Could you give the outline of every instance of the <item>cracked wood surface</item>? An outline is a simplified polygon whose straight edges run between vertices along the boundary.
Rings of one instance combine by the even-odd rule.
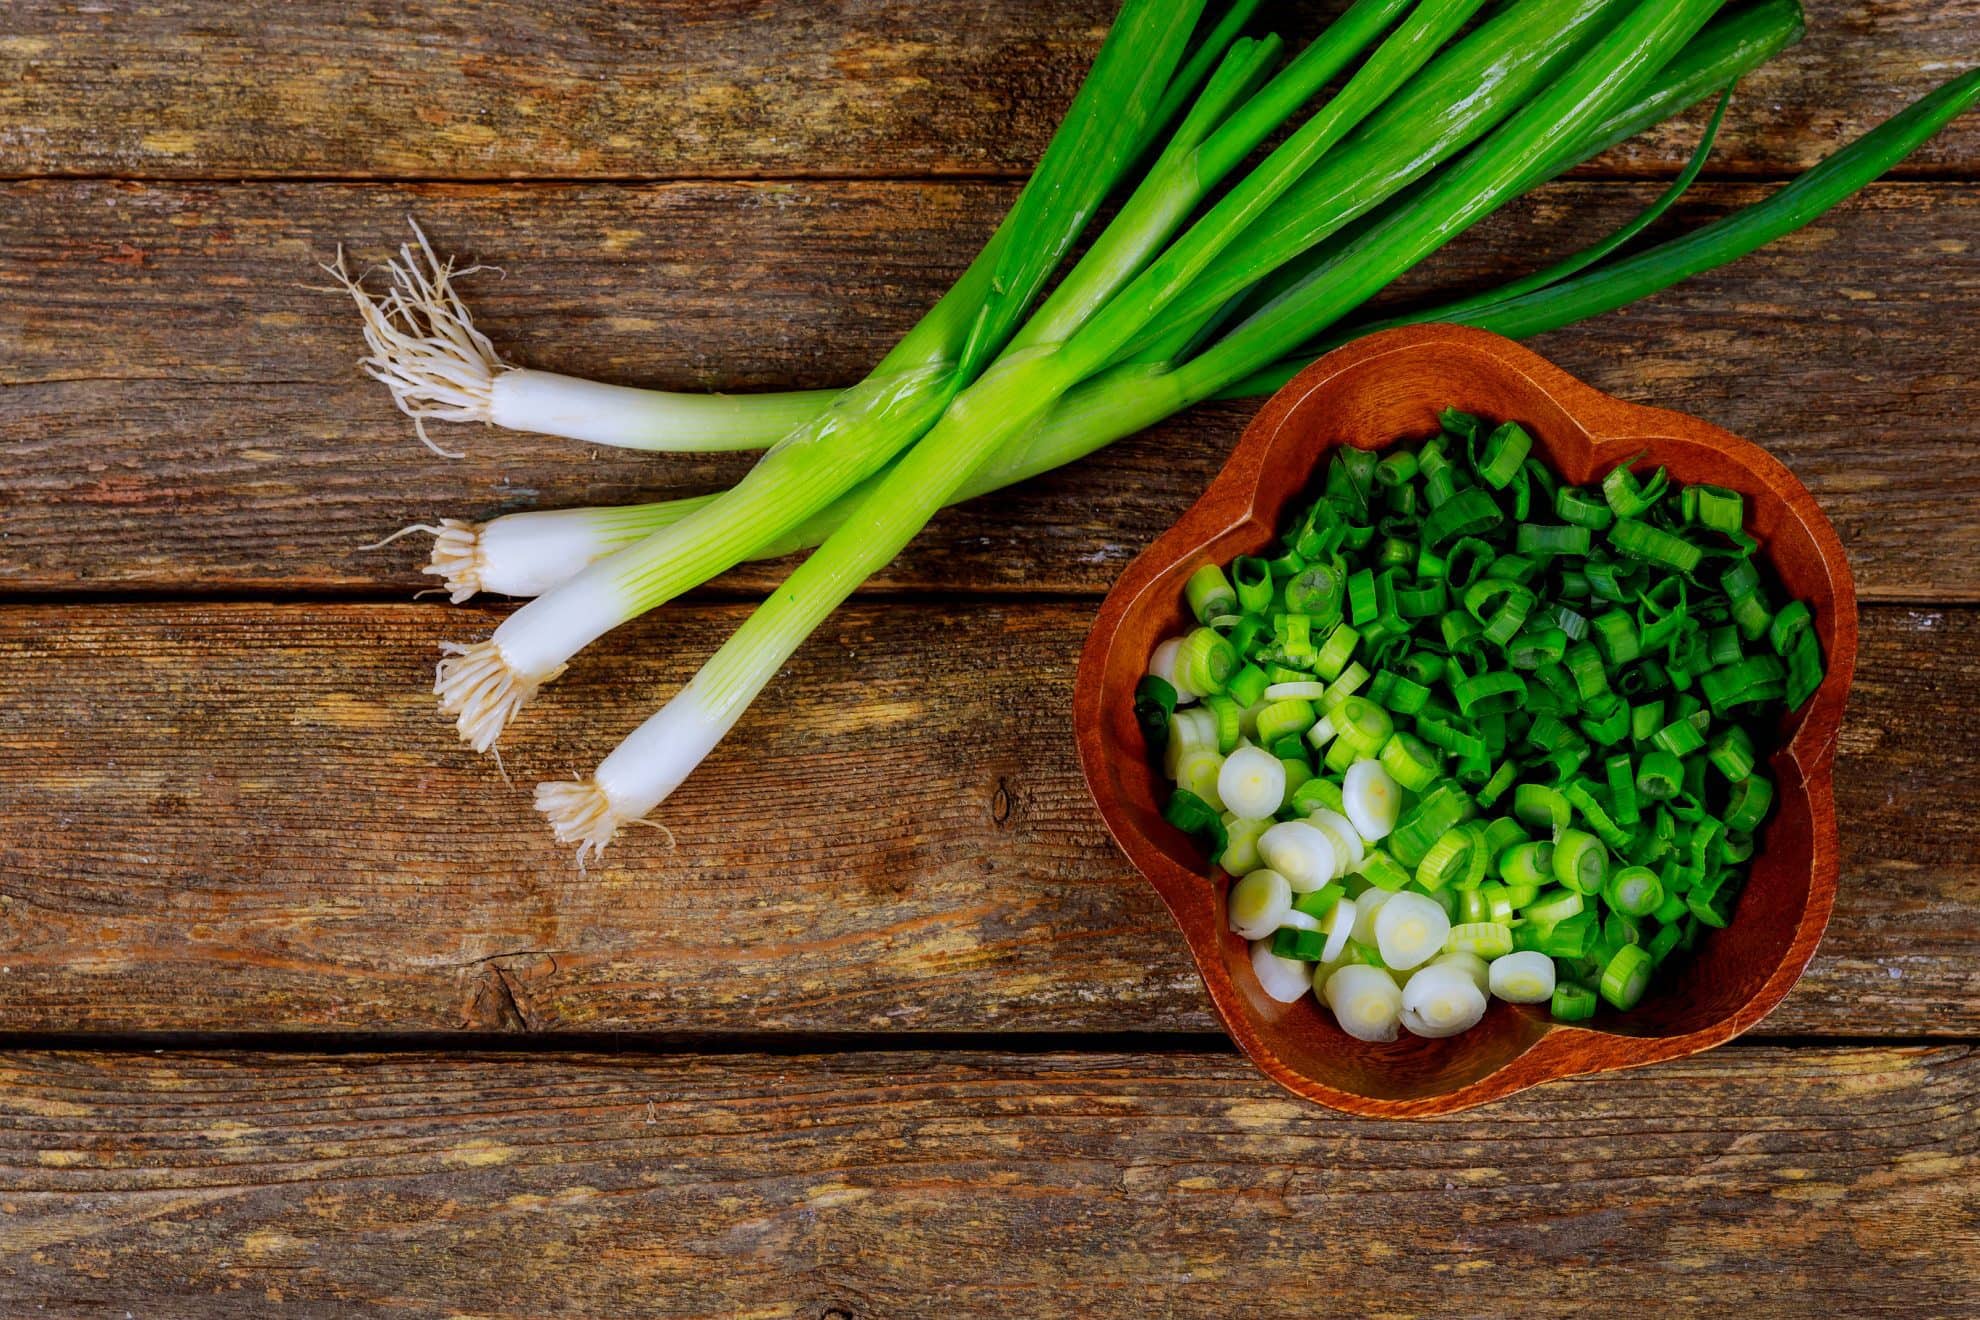
[[[585,654],[516,724],[504,758],[515,789],[456,741],[426,692],[437,639],[479,637],[497,615],[438,606],[270,605],[17,606],[0,610],[0,761],[14,767],[0,816],[0,1030],[493,1031],[1214,1030],[1186,954],[1155,898],[1104,837],[1077,769],[1064,712],[1090,603],[861,604],[835,615],[736,734],[660,813],[677,840],[632,830],[581,875],[527,803],[531,783],[586,768],[653,708],[742,617],[741,605],[685,606],[629,627]],[[1933,1036],[1980,1029],[1972,944],[1980,929],[1980,882],[1970,824],[1980,810],[1980,730],[1970,698],[1980,677],[1980,610],[1877,607],[1863,615],[1863,651],[1836,772],[1845,867],[1836,916],[1813,967],[1765,1030],[1789,1034]]]
[[[1232,1055],[909,1052],[823,1056],[564,1056],[0,1054],[0,1307],[10,1315],[119,1313],[143,1279],[143,1315],[762,1316],[1367,1315],[1969,1315],[1980,1240],[1975,1048],[1782,1048],[1740,1044],[1652,1069],[1559,1083],[1462,1116],[1405,1122],[1353,1120],[1293,1101]]]

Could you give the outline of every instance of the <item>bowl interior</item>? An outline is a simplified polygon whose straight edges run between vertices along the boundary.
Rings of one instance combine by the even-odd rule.
[[[1803,487],[1763,451],[1693,418],[1622,403],[1579,383],[1526,350],[1496,336],[1448,327],[1422,327],[1370,337],[1323,359],[1267,405],[1199,504],[1122,575],[1082,662],[1078,717],[1083,761],[1109,827],[1175,912],[1232,1034],[1268,1072],[1302,1093],[1343,1107],[1385,1112],[1462,1107],[1552,1076],[1685,1054],[1743,1030],[1780,1000],[1810,955],[1832,901],[1836,852],[1828,768],[1854,650],[1854,596],[1838,542]],[[1830,672],[1821,693],[1782,723],[1782,749],[1771,758],[1778,799],[1732,925],[1711,935],[1633,1014],[1603,1014],[1585,1027],[1555,1024],[1542,1007],[1494,1003],[1481,1026],[1453,1039],[1367,1044],[1347,1036],[1312,998],[1284,1005],[1263,994],[1250,967],[1247,943],[1226,927],[1224,879],[1195,842],[1160,818],[1167,792],[1132,713],[1132,693],[1157,642],[1186,628],[1183,585],[1197,567],[1263,549],[1314,489],[1329,452],[1343,444],[1372,449],[1433,434],[1445,406],[1525,424],[1545,460],[1577,484],[1639,453],[1680,481],[1725,485],[1747,496],[1748,523],[1787,590],[1813,605]]]

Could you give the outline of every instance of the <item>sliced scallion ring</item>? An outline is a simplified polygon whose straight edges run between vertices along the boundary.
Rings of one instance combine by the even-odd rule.
[[[1218,773],[1216,791],[1223,806],[1249,818],[1271,817],[1283,805],[1286,789],[1286,768],[1275,756],[1262,748],[1240,746],[1224,759]]]
[[[1384,962],[1393,970],[1404,971],[1420,966],[1442,951],[1451,930],[1450,920],[1442,906],[1424,895],[1404,890],[1392,896],[1377,915],[1374,925],[1375,942]]]
[[[1503,955],[1493,960],[1489,968],[1489,986],[1492,994],[1501,999],[1515,1003],[1538,1003],[1551,1001],[1556,983],[1556,973],[1553,960],[1543,953],[1527,950]]]
[[[1340,967],[1329,975],[1324,986],[1324,996],[1342,1030],[1356,1039],[1369,1042],[1390,1042],[1397,1039],[1404,994],[1391,974],[1381,968],[1359,963],[1351,963]]]
[[[1303,821],[1288,821],[1274,825],[1261,836],[1258,846],[1261,859],[1284,876],[1295,892],[1310,892],[1318,889],[1341,873],[1334,846],[1327,834]]]
[[[1261,939],[1252,945],[1251,962],[1261,986],[1271,998],[1284,1003],[1296,1002],[1312,990],[1312,964],[1275,955],[1270,939]]]
[[[1469,1029],[1481,1020],[1487,1006],[1486,996],[1464,968],[1446,964],[1422,967],[1413,974],[1403,989],[1400,1016],[1402,1026],[1417,1036],[1436,1038],[1452,1036]]]
[[[1384,839],[1393,829],[1401,811],[1402,788],[1378,760],[1364,759],[1350,766],[1344,777],[1342,792],[1345,815],[1364,841],[1371,843]]]

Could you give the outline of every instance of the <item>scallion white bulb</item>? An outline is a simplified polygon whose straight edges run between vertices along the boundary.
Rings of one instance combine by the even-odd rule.
[[[1440,1038],[1455,1035],[1475,1025],[1483,1017],[1487,1004],[1486,997],[1463,967],[1443,964],[1423,967],[1411,976],[1402,991],[1401,1022],[1412,1034],[1429,1038]]]
[[[1261,986],[1269,996],[1280,1002],[1295,1002],[1312,990],[1310,965],[1302,961],[1280,957],[1273,953],[1270,939],[1260,939],[1252,945],[1251,956],[1252,964]]]
[[[1348,818],[1339,813],[1323,807],[1305,813],[1305,822],[1327,833],[1335,846],[1338,869],[1336,878],[1358,867],[1366,855],[1362,838]]]
[[[1491,993],[1501,999],[1515,1003],[1537,1003],[1551,1000],[1556,984],[1556,970],[1552,959],[1543,952],[1528,950],[1503,955],[1490,963],[1488,983]]]
[[[1393,829],[1398,819],[1401,803],[1401,787],[1377,760],[1363,759],[1351,765],[1344,776],[1342,796],[1346,816],[1363,839],[1371,843],[1386,837]]]
[[[1258,847],[1261,859],[1271,868],[1283,874],[1295,892],[1311,892],[1331,881],[1340,871],[1333,844],[1326,834],[1301,820],[1275,824],[1260,837]]]
[[[1217,778],[1217,791],[1223,805],[1245,817],[1255,818],[1270,817],[1279,810],[1284,800],[1287,777],[1284,764],[1267,750],[1253,746],[1236,748],[1223,762]]]
[[[1256,841],[1273,822],[1269,819],[1246,818],[1228,810],[1224,816],[1227,843],[1218,863],[1229,875],[1242,876],[1260,866]]]
[[[1326,963],[1335,963],[1341,958],[1352,935],[1356,920],[1357,908],[1356,900],[1342,896],[1337,902],[1324,921],[1327,938],[1321,960]]]
[[[1349,963],[1329,974],[1324,987],[1325,999],[1343,1030],[1358,1040],[1373,1042],[1388,1042],[1397,1039],[1404,994],[1389,973],[1380,968],[1361,963]]]
[[[1422,894],[1405,891],[1394,894],[1383,907],[1374,924],[1375,942],[1384,962],[1392,969],[1400,971],[1420,966],[1442,950],[1450,931],[1449,918],[1438,903]]]
[[[1453,951],[1441,954],[1431,961],[1430,966],[1451,966],[1460,968],[1470,977],[1481,992],[1487,991],[1489,981],[1489,969],[1486,960],[1475,953],[1464,951]]]
[[[1291,911],[1292,891],[1285,877],[1274,869],[1252,870],[1232,885],[1227,897],[1228,920],[1232,930],[1248,940],[1268,939],[1282,924]]]
[[[1393,896],[1391,892],[1375,888],[1371,888],[1355,899],[1356,917],[1351,936],[1359,944],[1371,946],[1376,945],[1375,926],[1381,910]]]
[[[1215,751],[1217,747],[1217,730],[1215,718],[1207,709],[1193,708],[1188,710],[1178,710],[1171,719],[1164,751],[1164,771],[1173,782],[1179,779],[1183,759],[1192,752],[1199,750]]]

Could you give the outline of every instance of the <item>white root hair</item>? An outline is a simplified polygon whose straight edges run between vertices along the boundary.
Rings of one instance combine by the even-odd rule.
[[[365,372],[388,387],[398,407],[412,419],[419,438],[435,454],[460,459],[464,454],[444,449],[429,439],[423,423],[429,418],[457,422],[490,422],[491,388],[496,375],[511,369],[496,353],[490,340],[474,326],[471,315],[455,290],[453,280],[488,268],[477,266],[456,270],[452,259],[439,260],[417,223],[408,219],[419,247],[401,245],[399,259],[386,263],[392,287],[376,295],[347,273],[341,248],[335,263],[323,267],[350,293],[359,308],[369,355],[361,361]]]
[[[481,524],[455,519],[443,519],[439,528],[433,530],[434,540],[427,565],[421,571],[425,574],[441,577],[449,593],[451,602],[457,604],[465,602],[484,589],[482,576],[485,564],[480,536]]]
[[[358,547],[361,552],[383,548],[410,534],[425,533],[435,538],[429,554],[429,562],[422,573],[441,577],[446,586],[415,594],[415,599],[429,593],[447,594],[452,603],[462,604],[484,589],[482,577],[485,561],[481,543],[481,524],[457,519],[443,519],[439,525],[420,523],[412,524],[372,543]]]
[[[443,642],[439,645],[447,657],[437,664],[434,688],[442,713],[456,717],[456,726],[462,740],[478,752],[485,753],[497,742],[507,725],[543,684],[562,674],[565,665],[541,676],[525,676],[510,666],[493,639],[470,645]]]
[[[577,844],[577,865],[582,870],[588,860],[599,855],[616,836],[624,821],[614,809],[605,793],[595,780],[542,782],[535,787],[534,801],[536,809],[548,819],[556,839],[561,844]]]
[[[670,849],[676,846],[673,834],[665,825],[644,817],[628,818],[613,807],[608,796],[595,779],[538,783],[535,790],[535,806],[548,820],[558,843],[578,845],[577,862],[581,872],[589,860],[596,859],[624,826],[637,825],[655,829],[663,835]]]

